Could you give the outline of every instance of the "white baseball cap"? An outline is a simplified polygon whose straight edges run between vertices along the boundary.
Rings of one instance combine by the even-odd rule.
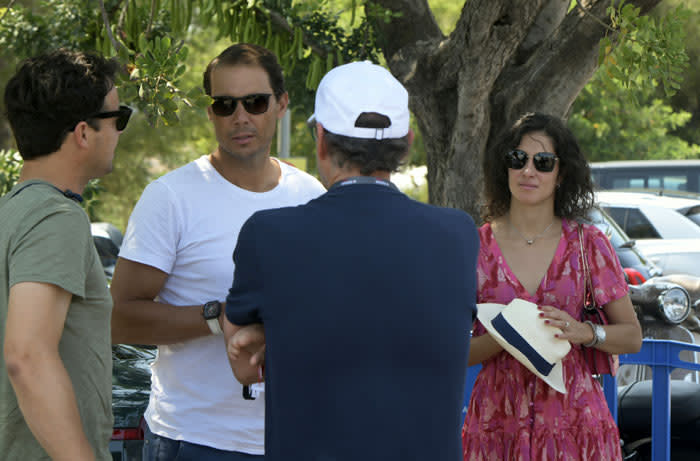
[[[516,298],[507,305],[491,303],[477,304],[478,318],[494,339],[509,353],[532,372],[560,393],[566,393],[566,388],[563,373],[562,359],[570,352],[571,345],[568,341],[555,337],[555,333],[561,333],[560,329],[547,324],[539,316],[537,305],[528,301]]]
[[[408,134],[409,124],[408,93],[401,83],[386,69],[369,61],[348,63],[334,68],[323,77],[316,92],[314,114],[309,118],[309,122],[316,121],[321,123],[326,130],[334,134],[356,138],[371,139],[379,139],[402,138]],[[359,116],[364,113],[377,113],[389,118],[389,125],[385,128],[368,128],[355,125]]]

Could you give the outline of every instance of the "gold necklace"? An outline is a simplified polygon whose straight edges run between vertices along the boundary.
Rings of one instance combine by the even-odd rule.
[[[532,245],[535,241],[536,240],[541,237],[551,228],[555,221],[555,218],[543,231],[531,238],[528,238],[521,233],[512,223],[512,222],[508,216],[508,221],[510,226],[526,241],[527,245]]]

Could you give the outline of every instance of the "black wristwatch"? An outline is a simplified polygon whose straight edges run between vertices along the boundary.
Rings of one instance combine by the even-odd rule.
[[[214,300],[205,303],[202,308],[202,315],[206,321],[210,329],[212,334],[219,335],[223,333],[218,319],[221,313],[221,304],[218,300]]]

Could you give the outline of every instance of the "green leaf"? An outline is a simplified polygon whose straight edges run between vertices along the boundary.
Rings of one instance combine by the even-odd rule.
[[[140,33],[138,38],[138,42],[139,50],[144,51],[148,49],[148,42],[146,38],[144,33]]]
[[[164,110],[165,111],[169,111],[176,112],[178,109],[178,105],[171,99],[166,99],[162,101],[162,106]]]
[[[171,111],[167,111],[162,113],[162,117],[166,125],[166,126],[170,126],[178,124],[179,120],[179,118],[175,112]]]

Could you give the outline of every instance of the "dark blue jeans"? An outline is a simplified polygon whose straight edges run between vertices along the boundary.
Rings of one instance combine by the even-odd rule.
[[[260,461],[264,460],[264,455],[254,455],[238,452],[221,450],[206,446],[187,442],[174,440],[154,434],[146,427],[144,436],[143,457],[143,461]]]

